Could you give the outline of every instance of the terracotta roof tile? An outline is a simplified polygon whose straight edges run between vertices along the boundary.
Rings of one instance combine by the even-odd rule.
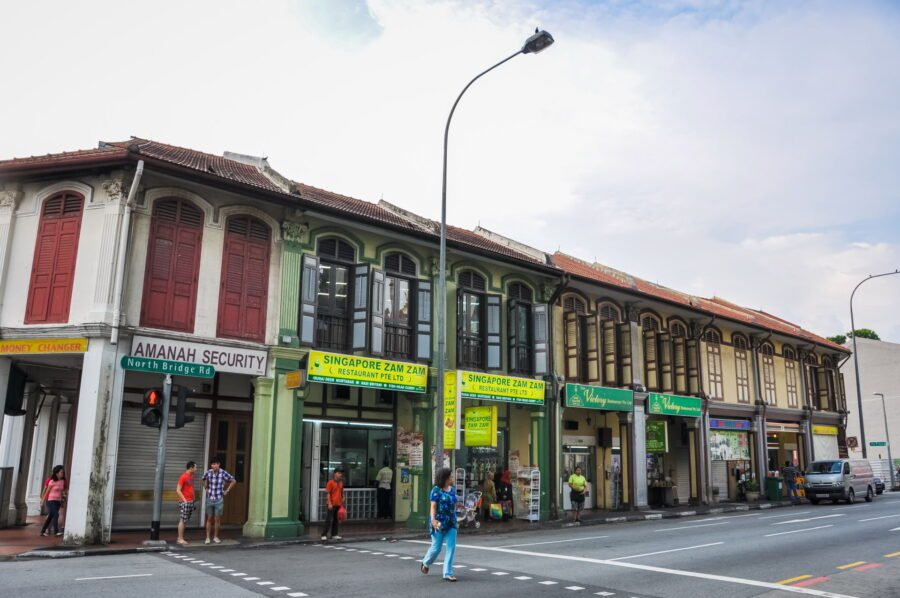
[[[295,182],[296,191],[300,198],[324,206],[361,216],[375,221],[418,232],[425,231],[420,227],[415,225],[409,220],[400,217],[374,203],[342,195],[301,183]]]
[[[125,156],[127,152],[120,148],[114,147],[100,147],[92,149],[80,150],[19,158],[15,158],[0,161],[0,171],[13,171],[22,168],[40,168],[68,164],[72,164]]]
[[[536,264],[547,265],[546,262],[536,259],[532,256],[517,251],[511,248],[486,238],[472,231],[448,225],[447,230],[447,239],[465,245],[473,246],[483,250],[507,256],[521,261],[530,262]]]

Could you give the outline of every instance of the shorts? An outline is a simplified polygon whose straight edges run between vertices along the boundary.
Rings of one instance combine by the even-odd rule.
[[[224,498],[221,498],[215,501],[208,501],[205,506],[206,516],[222,516],[224,509]]]
[[[180,519],[185,522],[189,521],[192,515],[195,508],[195,502],[179,502],[179,511]]]
[[[572,490],[570,493],[570,499],[573,505],[578,506],[583,506],[585,499],[585,495],[583,492],[579,492]]]

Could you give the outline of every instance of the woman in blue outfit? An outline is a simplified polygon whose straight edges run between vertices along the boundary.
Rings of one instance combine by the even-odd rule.
[[[450,468],[442,468],[437,474],[435,487],[431,490],[430,526],[432,541],[432,545],[425,556],[420,566],[421,572],[426,575],[439,554],[445,541],[447,549],[443,564],[443,580],[456,583],[457,579],[453,573],[453,563],[455,552],[458,525],[456,513],[457,496],[451,480],[452,474]]]

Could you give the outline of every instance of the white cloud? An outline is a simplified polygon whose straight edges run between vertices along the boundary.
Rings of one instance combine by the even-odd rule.
[[[866,274],[900,268],[900,171],[895,167],[900,151],[900,39],[895,34],[900,16],[893,6],[875,3],[612,2],[592,5],[579,2],[425,2],[378,0],[336,3],[317,0],[249,5],[242,2],[154,3],[152,11],[122,2],[5,4],[0,10],[0,58],[5,92],[0,99],[0,157],[73,149],[134,134],[217,153],[226,149],[268,155],[275,168],[304,182],[370,200],[385,199],[434,218],[439,215],[442,134],[450,104],[470,77],[516,50],[536,25],[553,32],[558,43],[539,56],[520,56],[477,82],[460,103],[450,133],[449,220],[463,226],[481,225],[546,250],[560,249],[687,292],[723,297],[785,317],[824,335],[849,329],[848,293]],[[900,341],[900,326],[891,311],[900,301],[900,276],[867,283],[857,296],[857,323]]]

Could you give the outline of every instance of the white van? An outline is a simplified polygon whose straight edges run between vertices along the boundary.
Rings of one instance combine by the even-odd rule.
[[[816,461],[810,464],[805,472],[805,483],[804,487],[806,496],[812,504],[818,504],[820,500],[829,499],[833,501],[844,500],[852,504],[858,496],[863,496],[868,503],[874,499],[875,491],[874,474],[868,461],[861,460],[837,459]]]

